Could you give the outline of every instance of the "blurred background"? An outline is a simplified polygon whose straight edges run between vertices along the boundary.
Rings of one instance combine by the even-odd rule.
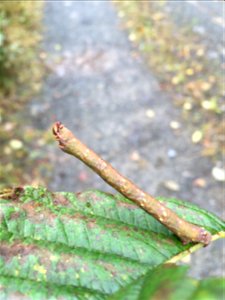
[[[192,202],[222,217],[224,210],[224,121],[225,102],[224,77],[225,62],[224,33],[224,1],[132,1],[6,1],[0,3],[0,145],[0,189],[18,185],[43,185],[54,191],[79,191],[92,188],[113,192],[102,180],[79,161],[61,152],[51,136],[51,124],[59,119],[82,140],[122,173],[146,191],[155,196],[173,197]],[[225,269],[225,257],[222,240],[217,242],[191,257],[191,274],[197,277],[221,275]]]

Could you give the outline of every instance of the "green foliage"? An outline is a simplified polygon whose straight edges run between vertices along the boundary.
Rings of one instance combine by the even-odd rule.
[[[14,2],[10,1],[1,1],[0,6],[0,21],[1,25],[0,30],[0,83],[1,89],[0,98],[4,108],[7,104],[3,99],[7,97],[17,97],[16,99],[18,102],[18,94],[21,93],[21,85],[25,86],[26,89],[32,89],[37,90],[40,85],[38,82],[42,74],[41,73],[40,63],[37,58],[36,50],[37,46],[41,39],[39,32],[40,30],[40,22],[42,14],[42,10],[43,3],[40,1],[18,1]],[[23,96],[27,95],[28,91],[23,92]]]
[[[185,277],[186,269],[174,267],[162,269],[162,265],[171,260],[175,261],[200,247],[194,244],[184,245],[169,231],[160,223],[143,210],[127,199],[119,195],[114,196],[95,190],[77,194],[64,192],[58,193],[51,193],[43,188],[26,187],[24,191],[18,190],[18,194],[1,200],[0,212],[1,218],[0,279],[6,299],[19,292],[31,299],[110,299],[157,299],[174,299],[179,295],[184,295],[179,299],[191,299],[186,295],[199,294],[199,299],[204,299],[201,295],[212,294],[211,299],[215,299],[222,289],[213,288],[213,284],[206,288],[204,282],[197,282]],[[215,216],[194,205],[173,199],[159,199],[167,206],[175,211],[184,218],[210,231],[215,239],[225,234],[225,223]],[[220,280],[210,279],[208,283],[219,284]],[[166,285],[168,298],[159,296],[165,294]]]
[[[117,292],[108,299],[112,300],[116,300],[120,299],[127,300],[147,300],[151,299],[158,300],[162,299],[165,300],[175,300],[179,299],[186,300],[215,300],[223,298],[223,286],[225,283],[225,279],[219,278],[212,278],[199,281],[193,279],[186,276],[187,268],[186,266],[163,265],[153,270],[148,272],[129,285]]]

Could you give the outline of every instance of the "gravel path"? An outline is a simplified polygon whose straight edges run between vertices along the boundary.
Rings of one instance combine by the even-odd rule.
[[[84,142],[100,154],[122,173],[135,182],[146,191],[154,195],[175,197],[194,202],[211,211],[221,215],[222,209],[221,185],[213,180],[211,174],[212,164],[205,158],[200,156],[200,147],[192,144],[190,138],[192,128],[185,128],[178,110],[173,106],[170,98],[161,91],[158,82],[146,66],[143,60],[129,42],[126,33],[122,30],[114,8],[110,1],[68,1],[58,2],[51,1],[46,2],[44,48],[47,55],[46,61],[51,72],[45,82],[43,93],[33,101],[30,107],[30,113],[34,127],[46,130],[56,119],[64,123]],[[54,168],[49,188],[55,190],[78,191],[94,187],[107,191],[113,191],[100,179],[81,163],[73,158],[62,153],[57,149],[56,145],[52,145],[47,151]],[[193,256],[191,273],[198,277],[213,275],[220,275],[225,267],[219,260],[222,256],[222,242],[219,241]],[[207,187],[201,188],[197,184],[193,185],[197,178],[204,178]],[[174,130],[170,125],[172,121],[180,122],[180,128]],[[178,123],[172,123],[173,127]]]

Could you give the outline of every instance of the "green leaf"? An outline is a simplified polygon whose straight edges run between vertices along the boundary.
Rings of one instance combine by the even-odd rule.
[[[0,266],[1,282],[6,295],[17,291],[33,299],[40,299],[54,297],[50,299],[64,298],[69,299],[106,299],[108,296],[127,288],[147,274],[151,274],[152,270],[168,261],[176,261],[203,245],[184,244],[165,227],[146,212],[127,199],[119,195],[115,196],[94,190],[77,194],[64,192],[52,193],[43,188],[26,187],[23,193],[12,199],[2,199],[0,205],[1,227]],[[200,226],[204,227],[213,234],[213,240],[225,235],[225,223],[215,216],[196,206],[172,199],[158,199],[184,218]],[[41,292],[39,286],[44,286]]]
[[[0,276],[1,295],[1,299],[23,299],[23,300],[27,299],[38,300],[49,299],[53,300],[57,299],[62,300],[62,299],[71,300],[101,300],[105,299],[104,295],[103,295],[88,291],[81,288],[76,288],[72,286],[68,285],[64,286],[63,285],[59,286],[41,281],[39,282],[26,279],[26,280],[20,278],[12,277],[8,277]],[[22,296],[21,298],[18,298],[18,294]]]
[[[147,272],[146,275],[142,276],[131,284],[112,295],[109,299],[114,300],[120,299],[127,300],[166,300],[175,300],[179,299],[186,300],[214,300],[223,299],[224,291],[225,279],[221,278],[210,278],[199,281],[186,277],[187,267],[170,265],[163,265],[152,271]]]

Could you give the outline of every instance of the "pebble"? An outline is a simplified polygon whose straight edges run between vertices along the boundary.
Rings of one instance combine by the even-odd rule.
[[[214,167],[212,170],[212,176],[213,176],[215,180],[223,182],[225,181],[225,169],[217,167]]]
[[[203,178],[198,178],[193,181],[193,185],[200,188],[205,188],[207,185],[206,180]]]
[[[172,180],[169,180],[164,182],[164,186],[169,190],[174,191],[179,191],[180,189],[180,187],[178,183]]]
[[[154,110],[150,109],[149,109],[147,110],[146,111],[146,116],[149,118],[154,118],[155,117],[155,113]]]
[[[169,149],[167,153],[168,157],[171,158],[175,158],[177,155],[177,151],[174,149]]]
[[[190,102],[185,102],[183,106],[184,111],[185,110],[189,110],[187,111],[191,110],[193,106],[192,105]]]
[[[171,120],[170,125],[171,128],[176,130],[180,128],[181,126],[182,125],[178,122],[176,121],[172,121]]]
[[[140,155],[137,151],[133,151],[130,156],[130,159],[133,161],[139,161],[140,159]]]

